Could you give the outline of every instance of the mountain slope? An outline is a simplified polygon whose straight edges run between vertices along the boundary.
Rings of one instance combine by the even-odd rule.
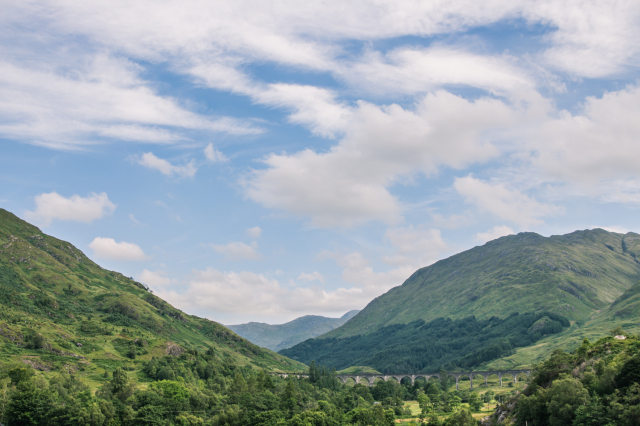
[[[254,345],[217,323],[185,314],[154,295],[143,285],[116,272],[105,270],[93,262],[71,244],[44,234],[36,227],[25,222],[5,210],[0,209],[0,363],[27,362],[41,369],[73,368],[86,370],[88,375],[102,373],[101,368],[129,365],[133,368],[139,362],[167,354],[178,355],[186,350],[212,350],[221,361],[278,371],[302,371],[306,366]]]
[[[505,317],[514,312],[535,312],[544,310],[562,315],[572,320],[585,321],[600,310],[604,309],[636,283],[640,274],[640,235],[634,233],[620,234],[597,229],[575,232],[565,235],[546,237],[533,233],[524,233],[503,237],[450,257],[417,271],[400,286],[375,299],[346,324],[320,337],[322,338],[354,336],[369,333],[391,324],[403,324],[420,319],[428,321],[441,317],[462,318],[474,315],[481,319],[493,316]]]
[[[534,345],[516,349],[514,354],[485,364],[481,367],[488,369],[513,368],[517,366],[528,365],[542,361],[557,349],[568,351],[580,346],[585,336],[593,341],[610,335],[612,330],[619,327],[629,333],[640,334],[640,282],[638,282],[619,297],[607,308],[595,313],[587,320],[574,323],[569,330],[542,339]]]
[[[340,318],[331,318],[320,316],[309,315],[298,318],[284,324],[272,325],[264,323],[252,322],[246,324],[232,325],[225,326],[240,336],[259,346],[278,351],[291,347],[298,343],[324,334],[342,325],[358,313],[358,310],[353,310],[348,312]]]
[[[406,324],[397,324],[383,327],[371,333],[343,338],[310,339],[291,348],[282,350],[281,354],[308,364],[313,360],[319,364],[340,369],[355,365],[367,365],[385,374],[403,373],[410,372],[434,373],[444,369],[451,371],[467,370],[485,362],[489,362],[506,355],[510,355],[514,348],[532,345],[546,335],[559,333],[570,326],[569,320],[561,316],[545,312],[540,312],[536,314],[528,313],[521,314],[515,313],[504,319],[496,317],[480,320],[473,317],[455,320],[441,318],[427,323],[423,319]]]

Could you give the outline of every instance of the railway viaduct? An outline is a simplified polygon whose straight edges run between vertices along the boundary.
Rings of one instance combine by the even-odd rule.
[[[441,378],[441,374],[437,373],[431,374],[425,374],[419,373],[417,374],[389,374],[385,375],[381,374],[339,374],[335,376],[344,384],[350,379],[354,379],[355,383],[359,383],[363,379],[367,380],[368,386],[373,386],[376,379],[380,379],[386,381],[390,379],[394,379],[400,382],[405,378],[411,379],[412,386],[417,378],[423,378],[426,382],[432,377]],[[473,389],[473,378],[479,376],[483,378],[486,386],[488,377],[492,375],[496,375],[500,382],[500,386],[502,386],[502,380],[503,376],[511,376],[516,384],[518,379],[517,378],[519,374],[526,374],[528,378],[532,372],[529,370],[503,370],[501,371],[481,371],[459,372],[447,372],[446,375],[455,377],[456,383],[456,389],[459,389],[459,381],[460,377],[467,376],[470,381],[471,389]],[[308,377],[308,375],[281,373],[277,374],[283,377],[294,376],[299,378],[304,377]]]

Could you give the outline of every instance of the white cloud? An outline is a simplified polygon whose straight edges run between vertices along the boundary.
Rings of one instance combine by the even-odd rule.
[[[396,268],[385,271],[375,272],[368,259],[358,252],[353,252],[348,254],[344,254],[327,252],[320,257],[333,258],[339,266],[343,268],[342,277],[345,281],[354,284],[355,288],[359,290],[359,296],[364,299],[368,298],[367,303],[374,298],[384,293],[393,287],[400,285],[415,271],[415,265],[403,265]]]
[[[424,267],[438,259],[439,250],[447,250],[448,246],[443,242],[438,230],[407,227],[391,229],[384,235],[397,254],[405,255],[412,260],[387,271],[375,272],[367,259],[359,252],[344,254],[325,250],[317,255],[318,260],[333,259],[343,269],[342,278],[351,285],[328,290],[321,287],[326,278],[319,272],[301,273],[297,280],[317,285],[285,285],[268,275],[249,272],[224,272],[211,268],[204,270],[194,270],[184,292],[166,291],[157,294],[184,309],[197,309],[208,312],[219,318],[235,318],[245,322],[248,316],[255,321],[277,321],[290,320],[303,314],[332,315],[354,309],[362,309],[374,298],[403,283],[416,270],[416,263]],[[281,275],[281,271],[276,271],[275,276]]]
[[[614,2],[602,1],[583,2],[579,0],[559,1],[548,0],[539,4],[535,2],[523,14],[532,21],[552,23],[557,29],[548,33],[546,37],[550,45],[543,54],[546,64],[574,75],[595,78],[619,74],[633,67],[638,67],[640,50],[636,41],[640,36],[640,27],[638,23],[640,16],[640,7],[634,0],[626,0]]]
[[[482,243],[485,243],[504,236],[509,235],[515,234],[512,228],[505,225],[501,225],[499,226],[495,226],[491,229],[486,232],[482,233],[478,233],[476,236],[476,240]]]
[[[337,94],[330,90],[308,85],[278,83],[266,84],[252,81],[248,76],[235,69],[217,64],[199,64],[189,69],[189,73],[196,77],[206,85],[222,90],[229,90],[237,94],[249,96],[255,103],[280,108],[290,111],[288,118],[290,122],[308,127],[314,134],[325,137],[332,138],[343,131],[351,114],[351,108],[337,99]]]
[[[308,282],[318,281],[322,283],[324,283],[324,279],[323,275],[319,272],[315,271],[311,273],[301,273],[298,277],[297,279],[300,280]]]
[[[219,151],[214,147],[212,143],[209,143],[205,149],[204,150],[205,157],[211,162],[226,162],[229,160],[228,159],[223,153]]]
[[[297,215],[310,216],[312,224],[319,227],[352,226],[371,220],[379,220],[393,225],[399,221],[402,209],[397,199],[388,191],[388,187],[417,173],[433,174],[442,166],[461,168],[470,164],[483,162],[498,155],[499,151],[491,142],[491,134],[499,134],[502,127],[509,125],[521,115],[500,101],[487,98],[470,101],[443,91],[427,94],[411,111],[396,105],[380,107],[364,102],[360,102],[342,140],[327,153],[319,153],[308,149],[294,154],[270,155],[264,160],[268,169],[256,170],[243,181],[248,196],[255,201],[268,207],[282,209]]]
[[[599,191],[601,195],[601,199],[606,202],[613,202],[640,205],[640,179],[630,179],[622,179],[606,182],[600,185]]]
[[[474,87],[502,95],[523,96],[532,91],[535,86],[534,78],[516,64],[516,58],[507,56],[492,56],[477,54],[458,48],[438,46],[424,49],[401,47],[392,50],[383,55],[379,52],[370,50],[350,66],[344,68],[341,76],[353,86],[380,94],[396,96],[400,93],[413,94],[436,90],[446,85],[462,85]]]
[[[431,213],[433,226],[440,228],[451,229],[457,229],[470,224],[473,220],[469,212],[464,213],[466,214],[453,214],[447,217],[437,213]]]
[[[166,160],[156,157],[152,152],[147,152],[142,155],[138,162],[142,166],[159,171],[166,176],[193,177],[197,171],[197,167],[193,159],[189,162],[181,166],[175,166]]]
[[[137,280],[153,288],[164,287],[178,282],[168,277],[166,271],[151,271],[147,269],[143,269],[143,271],[138,275]]]
[[[335,45],[341,40],[375,40],[408,36],[427,36],[461,32],[474,27],[484,27],[503,20],[525,19],[530,25],[543,25],[548,28],[546,40],[546,59],[552,64],[575,74],[594,76],[618,71],[621,67],[637,63],[638,46],[632,42],[638,38],[637,20],[640,12],[636,2],[627,0],[617,2],[595,1],[585,3],[578,0],[559,2],[548,0],[537,2],[497,0],[486,1],[480,9],[473,0],[450,2],[426,2],[394,1],[373,3],[366,1],[341,2],[331,1],[313,5],[296,2],[248,1],[221,6],[204,1],[189,1],[186,11],[181,5],[169,3],[112,1],[83,5],[61,2],[43,8],[36,4],[15,4],[6,9],[5,20],[24,23],[38,23],[38,27],[73,35],[80,34],[91,40],[99,40],[104,46],[140,57],[157,60],[176,56],[184,61],[230,67],[240,66],[249,61],[267,61],[316,70],[332,70],[343,52]]]
[[[213,88],[250,96],[254,102],[291,110],[290,121],[308,126],[314,134],[334,138],[345,130],[352,110],[330,90],[300,84],[255,82],[246,70],[251,63],[271,63],[300,70],[328,73],[365,93],[410,94],[424,93],[447,85],[475,87],[495,93],[521,96],[539,83],[534,75],[540,63],[578,77],[605,77],[635,70],[640,62],[639,27],[640,8],[635,1],[526,1],[490,0],[479,9],[475,1],[435,2],[390,1],[373,3],[363,0],[346,3],[334,1],[313,5],[296,2],[251,1],[235,2],[224,7],[202,0],[190,0],[186,9],[182,5],[147,1],[129,2],[118,0],[80,5],[68,2],[18,2],[4,8],[2,20],[7,62],[0,66],[0,111],[4,118],[0,135],[58,148],[72,148],[111,139],[171,144],[188,138],[183,130],[196,129],[251,135],[262,131],[246,121],[200,115],[184,108],[178,100],[158,95],[140,76],[144,61],[168,63],[171,71],[198,79]],[[523,21],[528,25],[545,27],[539,53],[529,51],[520,59],[502,55],[477,53],[457,46],[458,34],[506,20]],[[352,40],[372,41],[409,36],[426,37],[450,33],[452,40],[434,44],[428,48],[401,46],[384,53],[368,48],[364,54],[350,54],[343,44]],[[464,38],[465,45],[474,50],[488,50],[474,39]],[[543,69],[541,80],[556,79]],[[114,52],[111,56],[94,51]]]
[[[117,242],[113,239],[107,238],[96,237],[89,245],[96,257],[110,260],[131,261],[141,261],[150,259],[144,253],[142,249],[137,244],[125,242]]]
[[[261,236],[262,230],[260,227],[256,226],[257,227],[248,228],[246,231],[247,235],[255,239],[259,238]]]
[[[250,245],[240,242],[234,242],[224,245],[211,245],[217,253],[224,255],[225,259],[233,261],[248,260],[260,260],[261,256],[257,250],[258,245],[255,241]]]
[[[259,103],[282,107],[293,111],[288,117],[290,122],[307,126],[311,129],[312,133],[325,137],[333,138],[344,130],[351,116],[351,109],[344,104],[336,100],[336,94],[326,89],[310,86],[278,83],[280,84],[271,84],[261,90],[256,90],[252,97]]]
[[[330,315],[364,307],[371,299],[379,294],[369,288],[365,289],[356,287],[338,289],[327,291],[315,286],[290,288],[282,285],[279,281],[262,274],[250,272],[224,272],[211,268],[203,270],[194,270],[188,284],[186,291],[179,293],[175,291],[156,291],[156,294],[178,307],[187,310],[197,309],[208,312],[210,317],[237,318],[244,321],[250,314],[251,320],[274,321],[290,320],[310,312],[320,315]]]
[[[579,115],[573,115],[566,111],[562,111],[558,118],[546,120],[543,124],[530,132],[529,147],[536,155],[532,158],[534,165],[552,178],[584,184],[591,187],[597,182],[603,179],[623,180],[637,177],[640,172],[640,147],[637,136],[640,132],[640,87],[633,85],[619,91],[606,93],[600,98],[588,97]]]
[[[391,228],[386,231],[384,237],[395,249],[394,254],[381,257],[383,262],[390,265],[406,268],[416,269],[427,266],[438,260],[441,254],[450,248],[442,238],[440,230],[436,229],[427,229],[421,226],[417,227],[411,225],[407,227],[395,228]]]
[[[482,211],[489,212],[503,219],[525,226],[535,225],[542,223],[541,217],[559,214],[563,211],[560,207],[550,204],[541,203],[521,192],[509,189],[503,183],[491,184],[470,176],[463,178],[455,178],[454,188],[467,202],[475,205]]]
[[[255,134],[260,130],[234,119],[205,117],[183,109],[175,100],[159,96],[137,77],[141,68],[129,61],[102,55],[95,57],[91,63],[75,63],[71,58],[66,66],[76,66],[73,72],[57,73],[49,66],[42,64],[38,67],[29,66],[7,62],[0,63],[0,112],[4,118],[0,126],[0,134],[7,138],[21,140],[57,149],[73,149],[110,140],[119,140],[162,144],[179,142],[186,138],[182,131],[186,129],[217,131],[235,134]]]
[[[137,225],[140,224],[139,220],[135,218],[136,217],[132,214],[129,214],[128,216],[131,221],[135,224]]]
[[[25,217],[27,220],[37,222],[47,227],[54,220],[80,221],[79,222],[89,223],[106,215],[110,214],[116,209],[116,205],[109,200],[107,194],[103,192],[99,194],[92,193],[85,197],[74,195],[68,198],[62,196],[55,192],[39,194],[35,197],[36,209],[33,211],[25,211]]]

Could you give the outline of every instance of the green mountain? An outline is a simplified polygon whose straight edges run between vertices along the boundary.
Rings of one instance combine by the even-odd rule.
[[[119,273],[103,269],[70,244],[42,233],[38,228],[18,218],[5,210],[0,209],[0,365],[26,363],[42,371],[64,369],[81,370],[88,380],[100,382],[103,372],[121,366],[133,370],[154,356],[179,355],[186,351],[202,350],[216,355],[223,362],[275,371],[303,371],[305,366],[275,353],[252,344],[216,322],[185,314],[154,295],[142,284]]]
[[[277,325],[272,325],[264,323],[252,322],[246,324],[232,325],[225,326],[240,336],[259,346],[276,351],[288,348],[308,339],[316,337],[326,333],[342,325],[357,314],[359,310],[353,310],[348,312],[339,318],[331,318],[320,316],[309,315],[298,318],[286,323]]]
[[[420,319],[427,321],[442,317],[456,319],[474,316],[481,319],[493,316],[505,317],[515,312],[528,312],[549,311],[576,321],[585,321],[607,307],[637,282],[640,275],[640,235],[634,233],[620,234],[596,229],[576,232],[565,235],[546,237],[533,233],[524,233],[503,237],[455,255],[417,271],[401,285],[372,301],[357,315],[346,324],[322,336],[322,338],[351,336],[370,333],[391,324],[404,324]]]
[[[318,338],[301,343],[280,353],[304,362],[310,360],[342,368],[351,360],[352,365],[369,365],[379,370],[394,371],[399,368],[411,368],[418,371],[442,367],[447,368],[505,369],[529,366],[546,358],[556,349],[571,350],[580,345],[584,337],[595,339],[605,336],[613,329],[619,326],[630,332],[640,332],[640,235],[633,233],[619,234],[597,229],[546,238],[531,232],[503,237],[418,270],[406,282],[374,300],[346,324]],[[534,336],[525,332],[525,322],[513,326],[492,322],[494,316],[504,322],[517,313],[523,319],[546,312],[570,320],[570,327]],[[472,340],[477,342],[461,351]]]

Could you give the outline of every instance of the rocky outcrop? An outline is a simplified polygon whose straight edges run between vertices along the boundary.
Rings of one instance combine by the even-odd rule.
[[[185,351],[183,348],[176,344],[172,342],[167,342],[167,346],[165,352],[166,355],[175,356],[179,356]]]

